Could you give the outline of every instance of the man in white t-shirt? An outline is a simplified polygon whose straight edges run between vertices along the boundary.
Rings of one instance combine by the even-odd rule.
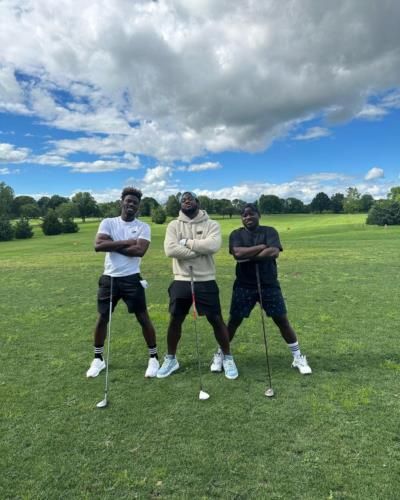
[[[121,193],[121,216],[117,217],[104,219],[100,224],[95,240],[95,252],[106,252],[103,275],[99,278],[98,301],[98,317],[94,332],[94,358],[87,373],[87,377],[96,377],[106,366],[103,356],[104,346],[109,318],[110,292],[112,277],[112,312],[121,298],[126,303],[129,313],[134,313],[142,329],[143,336],[149,349],[149,359],[145,377],[155,377],[159,366],[156,343],[156,336],[154,328],[148,314],[144,289],[147,285],[140,275],[140,263],[150,244],[151,232],[149,225],[135,218],[138,211],[142,195],[141,191],[132,187],[127,187]]]

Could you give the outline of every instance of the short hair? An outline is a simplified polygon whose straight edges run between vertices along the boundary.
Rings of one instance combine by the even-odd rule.
[[[189,195],[198,202],[199,201],[197,196],[194,192],[190,191],[186,191],[182,193],[179,198],[179,201],[182,202],[183,197],[188,194]]]
[[[260,215],[260,212],[256,204],[254,203],[246,203],[242,208],[240,212],[240,215],[243,215],[245,210],[248,209],[253,210],[251,211],[258,213],[256,214]]]
[[[135,188],[131,186],[132,187],[125,187],[122,192],[121,195],[121,200],[122,200],[128,195],[132,195],[138,198],[139,200],[140,201],[142,197],[142,192],[138,189]]]

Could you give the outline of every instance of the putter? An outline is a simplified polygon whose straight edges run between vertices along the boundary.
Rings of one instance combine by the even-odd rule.
[[[112,305],[113,283],[113,278],[111,275],[110,288],[109,314],[109,318],[107,332],[108,337],[107,344],[106,372],[105,385],[105,392],[104,399],[97,403],[96,406],[98,408],[103,408],[107,407],[108,403],[108,379],[109,369],[110,347],[111,331],[112,309]]]
[[[261,285],[260,279],[259,266],[256,262],[256,275],[258,292],[262,326],[265,349],[266,361],[267,375],[269,383],[269,387],[265,390],[264,395],[267,397],[273,397],[275,393],[272,387],[272,383],[270,367],[267,341],[265,325],[264,316],[264,312],[263,307]]]
[[[198,369],[200,385],[199,400],[205,400],[209,399],[210,395],[205,391],[203,389],[201,370],[200,363],[200,358],[199,345],[197,329],[197,311],[196,306],[194,286],[193,271],[193,267],[189,266],[190,271],[191,283],[192,303],[193,311],[194,325],[196,342],[196,346],[198,365]]]

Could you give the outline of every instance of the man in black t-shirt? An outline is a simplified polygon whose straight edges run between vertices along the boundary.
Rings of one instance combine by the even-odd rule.
[[[235,230],[231,233],[229,241],[229,250],[236,261],[236,278],[234,282],[228,326],[231,341],[244,318],[248,318],[255,305],[259,300],[259,293],[257,284],[256,265],[259,271],[261,290],[262,305],[267,315],[272,318],[291,351],[293,355],[292,367],[297,368],[301,374],[310,374],[312,371],[305,356],[301,354],[296,334],[288,319],[285,303],[278,279],[276,260],[283,249],[280,241],[278,232],[272,227],[259,225],[260,214],[256,205],[248,203],[243,207],[241,214],[243,227]],[[219,349],[214,355],[211,367],[212,372],[221,372],[223,355]]]

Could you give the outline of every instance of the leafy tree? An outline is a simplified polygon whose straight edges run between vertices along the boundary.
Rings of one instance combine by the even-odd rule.
[[[303,213],[304,211],[304,203],[300,200],[296,198],[292,197],[288,197],[284,202],[284,212],[287,213]]]
[[[346,191],[346,196],[343,205],[343,209],[345,213],[356,213],[361,211],[361,209],[360,200],[361,196],[357,188],[353,187],[349,187]]]
[[[227,199],[217,199],[215,200],[214,201],[214,208],[216,213],[220,214],[224,217],[226,215],[232,217],[234,210],[231,200]]]
[[[367,213],[370,209],[374,203],[375,201],[372,195],[370,194],[365,194],[361,196],[360,201],[360,211],[363,212]]]
[[[7,217],[11,215],[12,211],[12,205],[14,197],[14,192],[12,188],[3,182],[0,182],[0,217],[4,216]]]
[[[199,201],[200,207],[208,213],[215,213],[214,208],[214,200],[205,195],[201,195],[198,197]]]
[[[29,221],[27,218],[21,217],[17,222],[15,226],[15,235],[16,239],[28,239],[33,237],[33,229],[31,225],[30,226]]]
[[[166,212],[161,206],[157,206],[159,207],[154,208],[151,215],[152,219],[152,223],[153,222],[157,224],[163,224],[166,220],[167,217]]]
[[[48,208],[54,209],[58,207],[61,203],[65,203],[70,202],[69,198],[64,197],[57,195],[52,195],[48,203]]]
[[[390,200],[396,201],[400,202],[400,186],[395,186],[397,187],[392,187],[390,191],[387,196]]]
[[[75,222],[74,222],[73,218],[66,218],[62,220],[62,232],[65,233],[75,233],[79,231],[79,227],[77,223]]]
[[[319,192],[313,199],[310,204],[310,209],[312,212],[316,212],[321,213],[324,211],[328,211],[331,207],[330,200],[329,196],[325,193],[323,192]]]
[[[0,241],[9,241],[13,239],[15,234],[14,229],[11,224],[10,219],[5,216],[1,216],[0,219]]]
[[[62,224],[58,218],[57,214],[54,209],[49,209],[45,216],[44,215],[43,221],[41,226],[44,234],[47,235],[56,235],[62,233]]]
[[[88,216],[96,216],[98,213],[98,208],[97,203],[93,196],[88,192],[77,192],[72,198],[72,202],[77,206],[79,217],[81,217],[83,224]]]
[[[246,204],[246,201],[239,199],[234,199],[233,201],[232,199],[232,204],[235,213],[240,214],[243,208]]]
[[[178,195],[170,195],[166,203],[165,208],[166,215],[173,217],[174,217],[178,216],[180,208],[180,204],[178,200]]]
[[[23,196],[18,196],[14,198],[12,205],[12,213],[14,217],[20,217],[21,215],[21,208],[25,205],[35,206],[38,207],[37,202],[33,197],[29,196],[21,195]]]
[[[151,214],[153,209],[159,206],[159,204],[154,198],[150,197],[145,197],[141,199],[140,208],[140,215],[145,216],[150,216]]]
[[[384,226],[382,225],[400,225],[400,202],[391,200],[377,200],[374,204],[369,210],[366,222],[367,224]]]
[[[41,214],[41,212],[39,207],[36,202],[35,204],[25,204],[20,207],[19,213],[22,219],[23,218],[28,218],[26,219],[33,218],[39,218]]]
[[[78,208],[76,204],[71,202],[66,202],[68,203],[61,203],[55,210],[58,217],[63,220],[70,219],[72,219],[78,216]]]
[[[260,213],[264,214],[271,213],[282,213],[284,208],[284,200],[280,199],[277,195],[266,195],[262,194],[258,201],[258,206]]]
[[[109,217],[117,217],[121,212],[121,205],[120,200],[118,200],[111,202],[107,202],[98,204],[99,211],[99,215],[104,218]]]
[[[37,203],[41,211],[41,215],[44,216],[46,213],[49,207],[50,199],[50,197],[44,196],[37,201]]]
[[[331,208],[334,213],[339,213],[343,212],[343,205],[345,197],[344,194],[340,193],[335,193],[335,194],[331,196],[330,200]]]

